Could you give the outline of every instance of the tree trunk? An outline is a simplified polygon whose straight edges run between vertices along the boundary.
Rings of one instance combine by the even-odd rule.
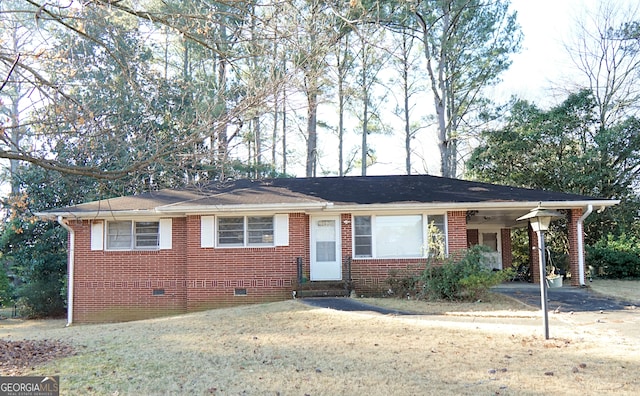
[[[308,109],[307,138],[307,149],[306,172],[306,177],[316,177],[317,145],[317,98],[318,94],[316,89],[312,88],[308,94]],[[316,86],[314,81],[313,87]]]
[[[367,66],[366,55],[365,51],[366,45],[363,45],[362,56],[363,63],[362,66],[362,86],[363,108],[362,140],[361,175],[366,176],[367,167],[368,149],[367,134],[368,136],[368,100],[367,77]]]
[[[407,35],[403,33],[403,67],[402,71],[403,87],[404,114],[405,144],[405,158],[406,174],[411,175],[411,139],[412,137],[410,125],[409,84],[409,49],[407,45]]]

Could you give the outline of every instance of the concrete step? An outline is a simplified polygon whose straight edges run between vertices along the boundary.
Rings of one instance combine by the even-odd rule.
[[[299,298],[322,297],[345,297],[349,296],[349,291],[343,288],[344,289],[329,289],[307,290],[296,290],[296,297]]]
[[[311,282],[305,282],[297,285],[296,290],[296,296],[300,298],[309,297],[341,297],[348,296],[350,292],[347,281],[313,281]]]

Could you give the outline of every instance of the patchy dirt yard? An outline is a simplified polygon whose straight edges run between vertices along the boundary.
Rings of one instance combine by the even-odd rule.
[[[640,312],[633,310],[610,313],[550,313],[550,340],[544,340],[541,318],[535,311],[509,308],[493,311],[487,306],[475,306],[463,312],[434,312],[434,306],[427,307],[428,315],[405,316],[383,315],[366,312],[345,312],[306,306],[294,300],[277,303],[231,308],[136,322],[64,327],[64,321],[0,321],[0,339],[6,342],[61,342],[59,350],[66,351],[64,344],[73,348],[68,355],[26,369],[30,375],[60,375],[61,394],[216,394],[345,395],[484,394],[517,395],[563,394],[574,395],[603,394],[640,395]]]
[[[69,356],[74,354],[74,349],[69,345],[57,340],[27,340],[11,341],[0,339],[0,374],[7,376],[24,375],[35,369],[35,366],[60,358]]]
[[[412,316],[382,315],[369,312],[346,312],[310,307],[295,301],[231,308],[136,322],[65,327],[63,320],[25,321],[10,319],[0,320],[0,375],[60,375],[62,394],[114,395],[119,394],[212,394],[348,395],[365,393],[369,395],[460,394],[528,395],[551,394],[581,395],[598,394],[637,395],[640,389],[640,309],[596,312],[549,312],[550,340],[545,340],[540,312],[518,302],[500,299],[471,304],[443,304],[384,299],[365,302],[418,313]],[[638,300],[633,284],[624,283],[626,298]],[[602,283],[601,293],[607,288],[622,289],[614,284]]]

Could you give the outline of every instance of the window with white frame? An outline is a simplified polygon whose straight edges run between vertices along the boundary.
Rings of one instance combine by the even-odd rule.
[[[110,250],[158,249],[160,237],[160,226],[158,221],[109,221],[107,224],[106,247]]]
[[[354,216],[354,257],[359,258],[390,258],[423,257],[427,254],[432,255],[446,251],[445,215],[419,215],[378,215]],[[423,226],[428,223],[428,227]]]
[[[259,246],[274,246],[274,220],[273,216],[238,216],[236,217],[217,217],[217,242],[218,246],[229,247]]]

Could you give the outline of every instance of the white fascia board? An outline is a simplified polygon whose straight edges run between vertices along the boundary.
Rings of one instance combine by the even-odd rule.
[[[321,210],[331,206],[332,203],[322,202],[316,203],[286,204],[260,204],[220,205],[198,205],[162,206],[155,209],[160,213],[191,214],[203,214],[229,212],[293,212]]]
[[[511,202],[504,201],[498,202],[456,203],[447,202],[437,203],[407,203],[371,204],[359,205],[355,204],[339,205],[335,205],[331,207],[327,207],[324,211],[339,212],[369,212],[381,210],[452,210],[450,211],[489,209],[498,210],[528,210],[540,206],[551,209],[587,208],[590,204],[595,208],[609,207],[619,204],[621,200],[593,200],[591,201],[533,201]]]
[[[132,210],[114,211],[100,210],[102,211],[64,212],[46,212],[48,213],[39,212],[34,215],[44,220],[52,220],[59,217],[66,219],[73,219],[77,220],[90,219],[103,219],[126,218],[128,219],[143,218],[178,217],[168,214],[161,213],[155,210]]]
[[[369,212],[383,210],[440,210],[475,210],[484,209],[517,210],[528,210],[540,206],[550,209],[586,208],[591,204],[594,209],[610,207],[619,204],[621,200],[587,200],[583,201],[550,201],[494,202],[460,203],[443,202],[439,203],[401,203],[379,204],[335,204],[331,202],[327,202],[292,204],[216,205],[208,206],[200,205],[186,206],[163,206],[150,210],[109,211],[73,212],[63,211],[59,212],[35,213],[37,217],[46,220],[55,220],[59,217],[67,219],[96,219],[150,217],[177,217],[189,214],[206,214],[232,212],[334,212],[340,213],[349,212]]]

